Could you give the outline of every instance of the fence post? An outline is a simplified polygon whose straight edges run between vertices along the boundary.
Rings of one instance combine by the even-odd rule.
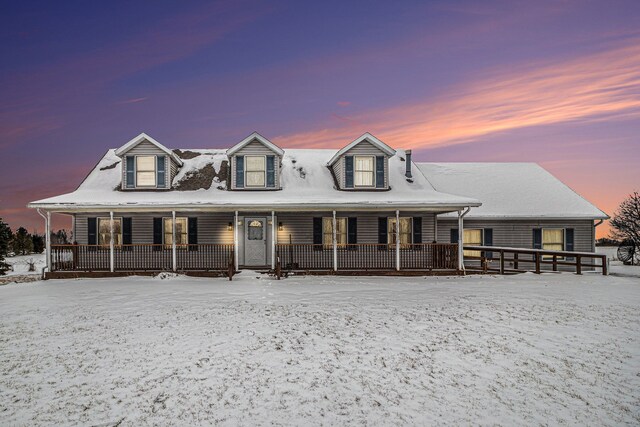
[[[609,261],[608,257],[604,256],[603,255],[601,259],[602,261],[602,271],[603,275],[608,275],[608,267]]]
[[[534,255],[535,261],[535,272],[536,274],[540,274],[541,273],[540,260],[540,255],[537,251]]]
[[[576,273],[579,275],[583,274],[582,273],[581,260],[581,256],[577,255],[579,256],[576,256]]]
[[[557,255],[553,255],[553,271],[556,272],[558,271],[557,260]]]
[[[504,275],[504,250],[500,250],[499,255],[500,253],[500,274]]]
[[[514,254],[514,269],[517,270],[518,270],[519,266],[518,259],[519,255],[516,251]]]

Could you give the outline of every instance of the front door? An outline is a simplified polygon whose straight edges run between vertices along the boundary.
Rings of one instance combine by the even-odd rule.
[[[244,244],[245,252],[245,266],[262,266],[266,265],[267,247],[266,218],[262,217],[249,217],[245,219],[245,240]]]

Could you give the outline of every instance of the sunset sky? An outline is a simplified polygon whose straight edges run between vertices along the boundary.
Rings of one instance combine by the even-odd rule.
[[[108,148],[115,148],[144,131],[171,148],[230,147],[256,129],[281,147],[341,147],[368,130],[395,148],[412,148],[418,161],[536,161],[610,215],[628,194],[640,188],[640,1],[507,1],[271,2],[121,2],[4,2],[0,9],[0,214],[14,229],[21,225],[42,232],[43,220],[24,206],[30,201],[74,190]],[[608,232],[602,225],[599,238]]]

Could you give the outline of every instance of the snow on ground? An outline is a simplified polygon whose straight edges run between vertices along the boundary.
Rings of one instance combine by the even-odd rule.
[[[7,271],[5,274],[9,276],[14,275],[34,275],[42,274],[42,269],[46,264],[44,252],[43,254],[35,254],[7,257],[4,260],[13,267],[13,271]],[[29,272],[29,262],[34,262],[35,266],[35,272]]]
[[[0,286],[0,425],[144,425],[367,424],[527,424],[612,425],[640,423],[640,282],[637,278],[567,274],[410,278],[297,277],[278,281],[246,271],[232,281],[183,277],[63,280]]]

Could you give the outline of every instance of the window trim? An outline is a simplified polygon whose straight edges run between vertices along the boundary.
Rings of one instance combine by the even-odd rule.
[[[176,233],[176,237],[179,234],[185,234],[187,243],[183,244],[176,243],[176,248],[181,249],[185,249],[188,247],[189,233],[188,235],[189,221],[189,217],[180,217],[176,216],[176,221],[179,219],[186,219],[186,231],[183,233]],[[164,228],[165,220],[173,220],[173,217],[162,217],[162,245],[166,248],[172,248],[172,243],[166,244],[166,235],[171,233],[167,233]]]
[[[135,183],[135,188],[147,189],[158,188],[157,175],[157,159],[158,155],[145,155],[139,154],[141,155],[135,155],[134,169]],[[138,157],[154,157],[154,185],[138,185]],[[165,161],[165,181],[166,179],[166,159]],[[145,172],[150,172],[148,171],[142,171]]]
[[[267,155],[243,155],[244,159],[244,188],[266,188],[267,180],[267,161],[266,159]],[[264,161],[263,178],[264,176],[263,185],[248,185],[247,174],[249,172],[259,172],[257,171],[248,171],[247,167],[248,163],[247,159],[251,157],[260,158],[263,158]],[[274,164],[274,170],[275,168],[275,162]]]
[[[109,221],[112,219],[109,217],[96,217],[96,242],[97,246],[101,247],[106,248],[110,247],[110,243],[102,244],[100,242],[100,235],[101,237],[100,228],[100,221],[105,220]],[[123,217],[115,217],[114,215],[113,220],[120,220],[120,233],[114,232],[114,236],[119,235],[120,237],[120,242],[124,241],[123,240]],[[123,243],[118,244],[114,243],[114,247],[118,247],[123,246]]]
[[[413,239],[413,217],[398,217],[399,220],[405,219],[409,219],[410,229],[408,233],[397,233],[400,235],[405,234],[409,234],[409,239],[408,243],[402,244],[404,243],[400,242],[400,248],[406,247],[414,244]],[[395,247],[396,243],[392,242],[392,236],[396,235],[390,230],[392,222],[396,220],[395,216],[391,217],[387,217],[387,244],[391,247]]]
[[[468,243],[464,237],[464,231],[480,231],[480,235],[481,239],[480,243],[476,246],[483,246],[485,241],[485,228],[463,228],[463,245],[466,245]],[[482,254],[482,251],[468,250],[463,250],[463,257],[469,257],[480,258]]]
[[[376,155],[353,155],[353,188],[376,188]],[[356,182],[356,177],[358,172],[369,172],[367,171],[357,171],[357,158],[368,158],[372,160],[372,168],[371,172],[372,178],[372,185],[358,185]]]
[[[545,250],[544,234],[545,230],[562,230],[562,249],[559,251],[566,251],[566,228],[556,227],[551,228],[551,227],[547,228],[541,227],[541,250]],[[542,258],[544,260],[548,260],[553,259],[553,255],[543,255]],[[565,260],[565,256],[557,256],[556,259],[559,260]]]
[[[349,244],[348,241],[348,232],[349,222],[348,217],[336,217],[336,225],[339,220],[341,221],[344,220],[345,225],[344,229],[344,233],[338,233],[336,229],[336,245],[338,249],[342,249],[347,248]],[[330,234],[325,231],[324,223],[325,225],[325,219],[330,219],[333,227],[333,217],[322,217],[322,244],[325,249],[332,248],[333,246],[333,231],[331,231],[332,238],[330,244],[325,244],[324,240],[325,234]],[[338,234],[344,234],[345,244],[338,243]]]

